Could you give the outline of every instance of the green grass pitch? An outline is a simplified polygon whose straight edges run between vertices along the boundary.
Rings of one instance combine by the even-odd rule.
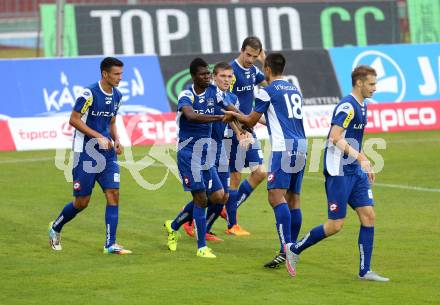
[[[368,135],[368,137],[383,137],[387,143],[387,149],[378,151],[385,160],[384,169],[378,175],[373,189],[377,219],[372,269],[392,279],[389,283],[360,282],[356,277],[359,262],[357,246],[358,221],[354,212],[350,210],[343,231],[306,251],[301,255],[297,277],[292,280],[284,268],[269,271],[261,266],[273,257],[278,246],[273,213],[268,203],[265,185],[261,185],[239,210],[239,223],[253,234],[247,238],[236,238],[224,235],[225,221],[219,218],[213,229],[225,242],[211,245],[218,258],[214,260],[196,258],[196,243],[182,232],[177,252],[171,254],[166,247],[166,238],[162,226],[164,220],[173,218],[190,197],[173,175],[169,175],[164,185],[155,191],[149,191],[140,187],[127,169],[122,169],[121,202],[118,232],[118,241],[134,252],[131,256],[102,255],[102,246],[105,238],[104,219],[104,196],[96,187],[89,207],[63,228],[63,251],[56,253],[49,248],[47,240],[47,226],[71,198],[71,183],[66,182],[63,172],[54,166],[55,151],[13,152],[0,152],[0,243],[2,247],[0,254],[0,304],[273,304],[335,304],[339,305],[386,304],[440,304],[440,294],[440,131]],[[322,176],[320,171],[305,174],[302,195],[303,223],[301,234],[326,220],[326,204]],[[142,174],[149,183],[158,183],[167,171],[159,162],[142,170]],[[148,147],[137,147],[132,150],[139,159],[148,152]]]

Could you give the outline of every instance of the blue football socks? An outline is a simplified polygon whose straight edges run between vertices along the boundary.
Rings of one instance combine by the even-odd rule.
[[[310,231],[299,241],[291,246],[290,249],[293,253],[299,254],[306,249],[311,246],[315,244],[325,238],[324,226],[323,225],[319,225]]]
[[[238,191],[236,190],[232,190],[231,188],[229,198],[227,202],[226,206],[228,225],[228,229],[229,229],[236,224],[237,224],[237,199]]]
[[[296,242],[298,238],[299,233],[301,228],[302,222],[302,216],[301,209],[297,208],[299,209],[292,209],[290,210],[291,220],[291,238],[292,242]]]
[[[360,267],[359,276],[363,276],[370,270],[370,266],[373,248],[374,234],[374,227],[366,227],[361,224],[359,234],[358,243],[360,255]]]
[[[206,246],[206,208],[202,208],[195,205],[194,206],[193,213],[193,217],[195,225],[194,227],[196,238],[197,236],[197,244],[199,249]]]
[[[193,215],[193,211],[194,205],[193,201],[190,201],[176,217],[173,221],[171,225],[171,228],[175,231],[176,231],[185,223],[192,220]]]
[[[107,248],[116,243],[116,234],[118,222],[118,205],[111,205],[107,204],[106,209],[105,215],[106,233],[106,242],[105,247]]]
[[[222,210],[224,205],[222,204],[210,204],[208,207],[207,211],[206,220],[207,224],[206,229],[207,232],[210,232],[212,227],[214,223],[221,213]]]
[[[53,229],[57,232],[61,232],[62,229],[64,225],[75,217],[80,211],[81,210],[78,210],[74,207],[73,202],[69,202],[63,209],[53,224]]]
[[[237,208],[238,208],[243,204],[253,191],[253,189],[249,183],[247,179],[245,179],[240,185],[238,191],[236,199],[237,201]]]
[[[275,216],[276,220],[276,227],[280,242],[280,252],[283,253],[284,251],[284,245],[291,242],[291,232],[290,234],[291,218],[290,213],[288,205],[285,202],[278,205],[273,209],[274,211]]]

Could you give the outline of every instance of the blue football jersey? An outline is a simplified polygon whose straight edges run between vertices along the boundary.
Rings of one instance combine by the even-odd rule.
[[[231,86],[230,91],[235,94],[238,98],[239,102],[239,110],[245,114],[249,114],[252,110],[253,106],[254,94],[254,87],[265,80],[264,74],[255,66],[247,69],[241,66],[237,61],[238,60],[234,60],[230,63],[232,67],[234,72],[234,77]]]
[[[256,95],[255,106],[255,112],[264,113],[273,151],[298,151],[303,153],[307,153],[307,147],[306,138],[303,125],[302,104],[302,98],[301,94],[297,88],[289,82],[281,79],[274,81],[269,85],[264,88],[260,89]]]
[[[360,152],[362,148],[362,144],[364,129],[367,123],[367,107],[365,102],[361,105],[353,95],[348,95],[341,100],[336,106],[333,112],[331,124],[333,125],[337,125],[345,129],[343,136],[353,148]],[[324,155],[324,172],[332,176],[353,175],[361,168],[359,162],[355,159],[347,155],[333,144],[329,142],[326,147]]]
[[[105,137],[111,139],[110,130],[110,122],[113,117],[116,116],[119,108],[122,97],[121,91],[113,87],[111,95],[107,93],[101,88],[100,81],[94,84],[85,88],[81,95],[77,99],[74,106],[74,111],[81,113],[82,117],[81,118],[86,125],[92,129],[98,132]],[[83,152],[87,143],[92,138],[75,129],[73,143],[73,152]]]
[[[219,115],[223,115],[222,109],[225,109],[230,105],[236,106],[238,100],[236,95],[233,94],[228,91],[223,93],[223,100],[221,103],[217,103],[214,109],[214,114]],[[224,136],[227,123],[223,123],[222,121],[217,121],[219,122],[213,122],[212,125],[212,133],[211,138],[215,140],[217,143],[221,143],[222,140]]]
[[[176,119],[179,130],[178,134],[179,142],[182,142],[190,138],[193,138],[189,143],[195,143],[198,139],[205,138],[211,138],[212,127],[212,123],[193,123],[188,121],[181,110],[185,106],[191,106],[194,110],[194,112],[201,114],[214,115],[215,105],[223,101],[222,93],[215,85],[209,85],[207,89],[202,93],[198,95],[195,92],[193,86],[188,90],[183,90],[178,97],[177,114]]]

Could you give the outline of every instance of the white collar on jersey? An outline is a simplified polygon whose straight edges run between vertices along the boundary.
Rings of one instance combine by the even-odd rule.
[[[355,96],[351,93],[350,94],[356,101],[359,105],[363,107],[364,106],[364,102],[360,103]]]
[[[112,93],[110,94],[105,92],[102,87],[100,81],[98,81],[99,87],[103,94],[104,94],[108,96],[113,96],[113,86],[112,89]]]
[[[239,63],[237,59],[234,60],[240,68],[246,71],[249,71],[251,69],[249,68],[245,68]]]
[[[191,87],[194,94],[199,97],[205,94],[206,90],[206,88],[202,93],[198,94],[197,94],[194,88],[194,84],[192,84]]]

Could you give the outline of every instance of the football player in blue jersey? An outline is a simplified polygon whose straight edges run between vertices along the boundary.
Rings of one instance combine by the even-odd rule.
[[[232,137],[232,143],[230,155],[230,168],[231,176],[230,195],[226,207],[228,226],[226,233],[238,236],[245,236],[251,234],[242,228],[237,223],[237,210],[250,195],[253,191],[266,177],[266,172],[263,164],[263,156],[259,142],[253,133],[254,143],[249,149],[240,148],[239,142],[235,134]],[[234,71],[234,77],[230,91],[238,97],[239,103],[239,110],[246,115],[250,113],[252,109],[254,101],[254,90],[255,86],[265,81],[264,74],[254,65],[257,59],[263,63],[265,56],[261,41],[256,37],[246,37],[242,44],[240,55],[230,63]],[[249,176],[240,184],[242,167],[249,167],[251,172]]]
[[[280,243],[280,251],[273,260],[264,265],[269,268],[275,268],[286,261],[285,246],[286,244],[297,238],[301,225],[301,221],[298,222],[298,213],[300,216],[300,194],[306,161],[307,143],[303,125],[302,104],[302,95],[296,87],[284,79],[282,75],[286,62],[284,56],[280,53],[271,53],[266,57],[263,67],[268,86],[259,90],[256,96],[254,110],[247,116],[226,111],[227,116],[232,115],[249,127],[253,127],[260,119],[264,113],[271,142],[271,152],[267,182],[268,200],[274,211],[276,222],[276,227]]]
[[[182,91],[179,96],[177,110],[177,124],[179,128],[177,162],[184,190],[191,192],[193,198],[177,216],[174,220],[167,220],[164,225],[168,238],[167,245],[170,251],[176,251],[179,236],[178,229],[185,223],[193,219],[195,224],[195,234],[197,238],[197,257],[212,258],[216,257],[210,248],[206,247],[206,208],[209,200],[212,204],[220,203],[224,197],[224,191],[221,183],[212,179],[219,179],[214,173],[212,158],[209,154],[209,148],[211,141],[212,123],[224,120],[224,114],[214,114],[216,104],[221,104],[225,108],[229,107],[228,101],[224,99],[221,91],[215,86],[210,84],[211,76],[207,63],[202,58],[195,58],[190,65],[190,72],[193,82],[191,89]]]
[[[217,183],[220,183],[224,191],[224,196],[222,200],[216,204],[209,204],[207,211],[207,227],[206,240],[211,241],[223,241],[210,231],[214,223],[220,214],[229,197],[229,186],[230,182],[229,167],[229,154],[232,143],[231,139],[232,133],[236,134],[241,146],[245,148],[253,142],[252,134],[241,129],[241,126],[238,126],[235,121],[229,123],[229,125],[220,121],[212,123],[212,132],[211,136],[212,142],[210,146],[210,154],[214,160],[214,165],[212,175],[212,189],[218,189]],[[238,97],[229,91],[233,76],[233,70],[230,64],[223,62],[219,62],[214,66],[213,73],[213,79],[214,83],[221,91],[225,100],[231,109],[238,110],[233,106],[238,106]],[[194,236],[193,221],[184,224],[183,226],[187,234],[192,237]],[[224,109],[223,104],[216,104],[214,110],[214,114],[223,114],[222,109]],[[225,139],[225,134],[229,135]]]
[[[85,88],[82,94],[76,101],[69,122],[75,129],[73,144],[74,157],[73,178],[73,191],[74,201],[67,204],[56,219],[49,224],[49,243],[52,249],[57,251],[62,250],[61,243],[61,231],[63,226],[88,206],[95,182],[99,183],[104,193],[107,202],[105,216],[106,240],[104,247],[104,254],[128,254],[132,252],[116,243],[116,233],[118,222],[119,188],[120,180],[120,173],[116,155],[122,153],[122,149],[116,129],[116,117],[120,104],[122,96],[121,92],[116,88],[122,79],[123,63],[117,59],[110,56],[101,61],[100,68],[102,77],[100,81]]]
[[[347,202],[356,212],[361,223],[358,240],[358,244],[360,255],[360,266],[358,275],[360,279],[367,280],[385,282],[390,280],[381,276],[371,270],[370,265],[373,248],[375,216],[371,186],[376,178],[369,161],[362,150],[362,144],[364,129],[367,123],[367,110],[366,99],[371,97],[376,90],[377,78],[375,70],[368,66],[358,66],[352,72],[352,90],[351,94],[343,98],[336,106],[333,112],[330,130],[324,156],[324,170],[328,217],[327,222],[312,229],[302,239],[295,243],[286,244],[286,266],[290,275],[296,276],[296,265],[301,252],[325,238],[337,233],[342,229],[347,211]]]

